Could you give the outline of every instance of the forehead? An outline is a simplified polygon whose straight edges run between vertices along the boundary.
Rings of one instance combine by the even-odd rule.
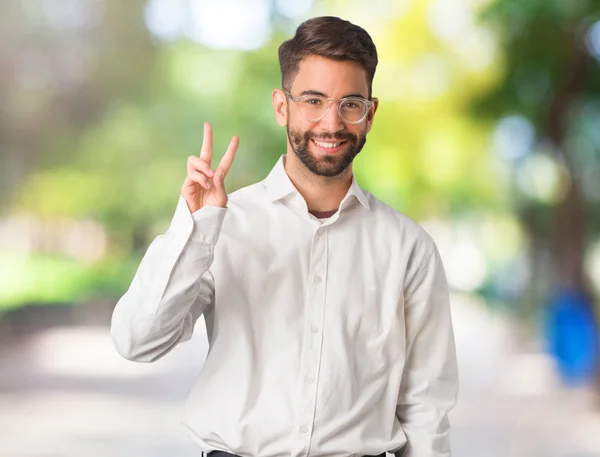
[[[342,97],[348,94],[360,94],[364,97],[368,97],[368,89],[366,71],[359,63],[352,61],[336,61],[318,56],[310,56],[300,62],[298,72],[291,87],[292,93],[297,94],[303,91],[310,90],[315,90],[323,93],[329,97]]]

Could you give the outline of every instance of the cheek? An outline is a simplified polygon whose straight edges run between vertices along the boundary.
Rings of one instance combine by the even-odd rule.
[[[291,113],[288,107],[286,114],[286,119],[288,128],[295,130],[297,130],[300,126],[300,119],[298,119],[296,115],[292,112]]]
[[[303,136],[305,133],[313,131],[314,123],[310,123],[292,114],[291,116],[288,116],[288,120],[287,125],[289,130],[293,131]]]
[[[362,136],[366,135],[367,132],[368,134],[368,126],[365,122],[361,124],[355,125],[349,125],[348,127],[348,131],[353,134],[359,139]]]

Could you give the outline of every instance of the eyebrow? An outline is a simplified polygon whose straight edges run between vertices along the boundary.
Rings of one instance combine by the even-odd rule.
[[[300,96],[307,95],[316,95],[328,98],[327,95],[319,91],[313,90],[305,90],[300,93]],[[361,94],[359,93],[353,93],[351,94],[347,94],[340,98],[349,98],[351,97],[356,98],[360,98],[366,100],[368,99]]]

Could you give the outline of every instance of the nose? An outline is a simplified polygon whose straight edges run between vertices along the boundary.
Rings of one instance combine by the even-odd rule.
[[[343,120],[339,115],[338,111],[337,106],[334,102],[330,102],[327,113],[325,115],[320,121],[320,124],[323,129],[330,132],[337,132],[344,129],[344,124]]]

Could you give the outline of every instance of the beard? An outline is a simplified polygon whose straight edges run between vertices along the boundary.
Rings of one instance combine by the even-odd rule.
[[[288,125],[286,128],[290,145],[297,156],[307,169],[317,176],[334,177],[340,175],[353,161],[365,145],[366,141],[366,134],[362,134],[358,136],[349,132],[337,132],[334,134],[323,133],[318,135],[309,130],[304,133],[290,129]],[[310,152],[309,147],[311,139],[319,139],[338,140],[347,142],[342,146],[346,149],[339,154],[325,155],[318,157]]]

